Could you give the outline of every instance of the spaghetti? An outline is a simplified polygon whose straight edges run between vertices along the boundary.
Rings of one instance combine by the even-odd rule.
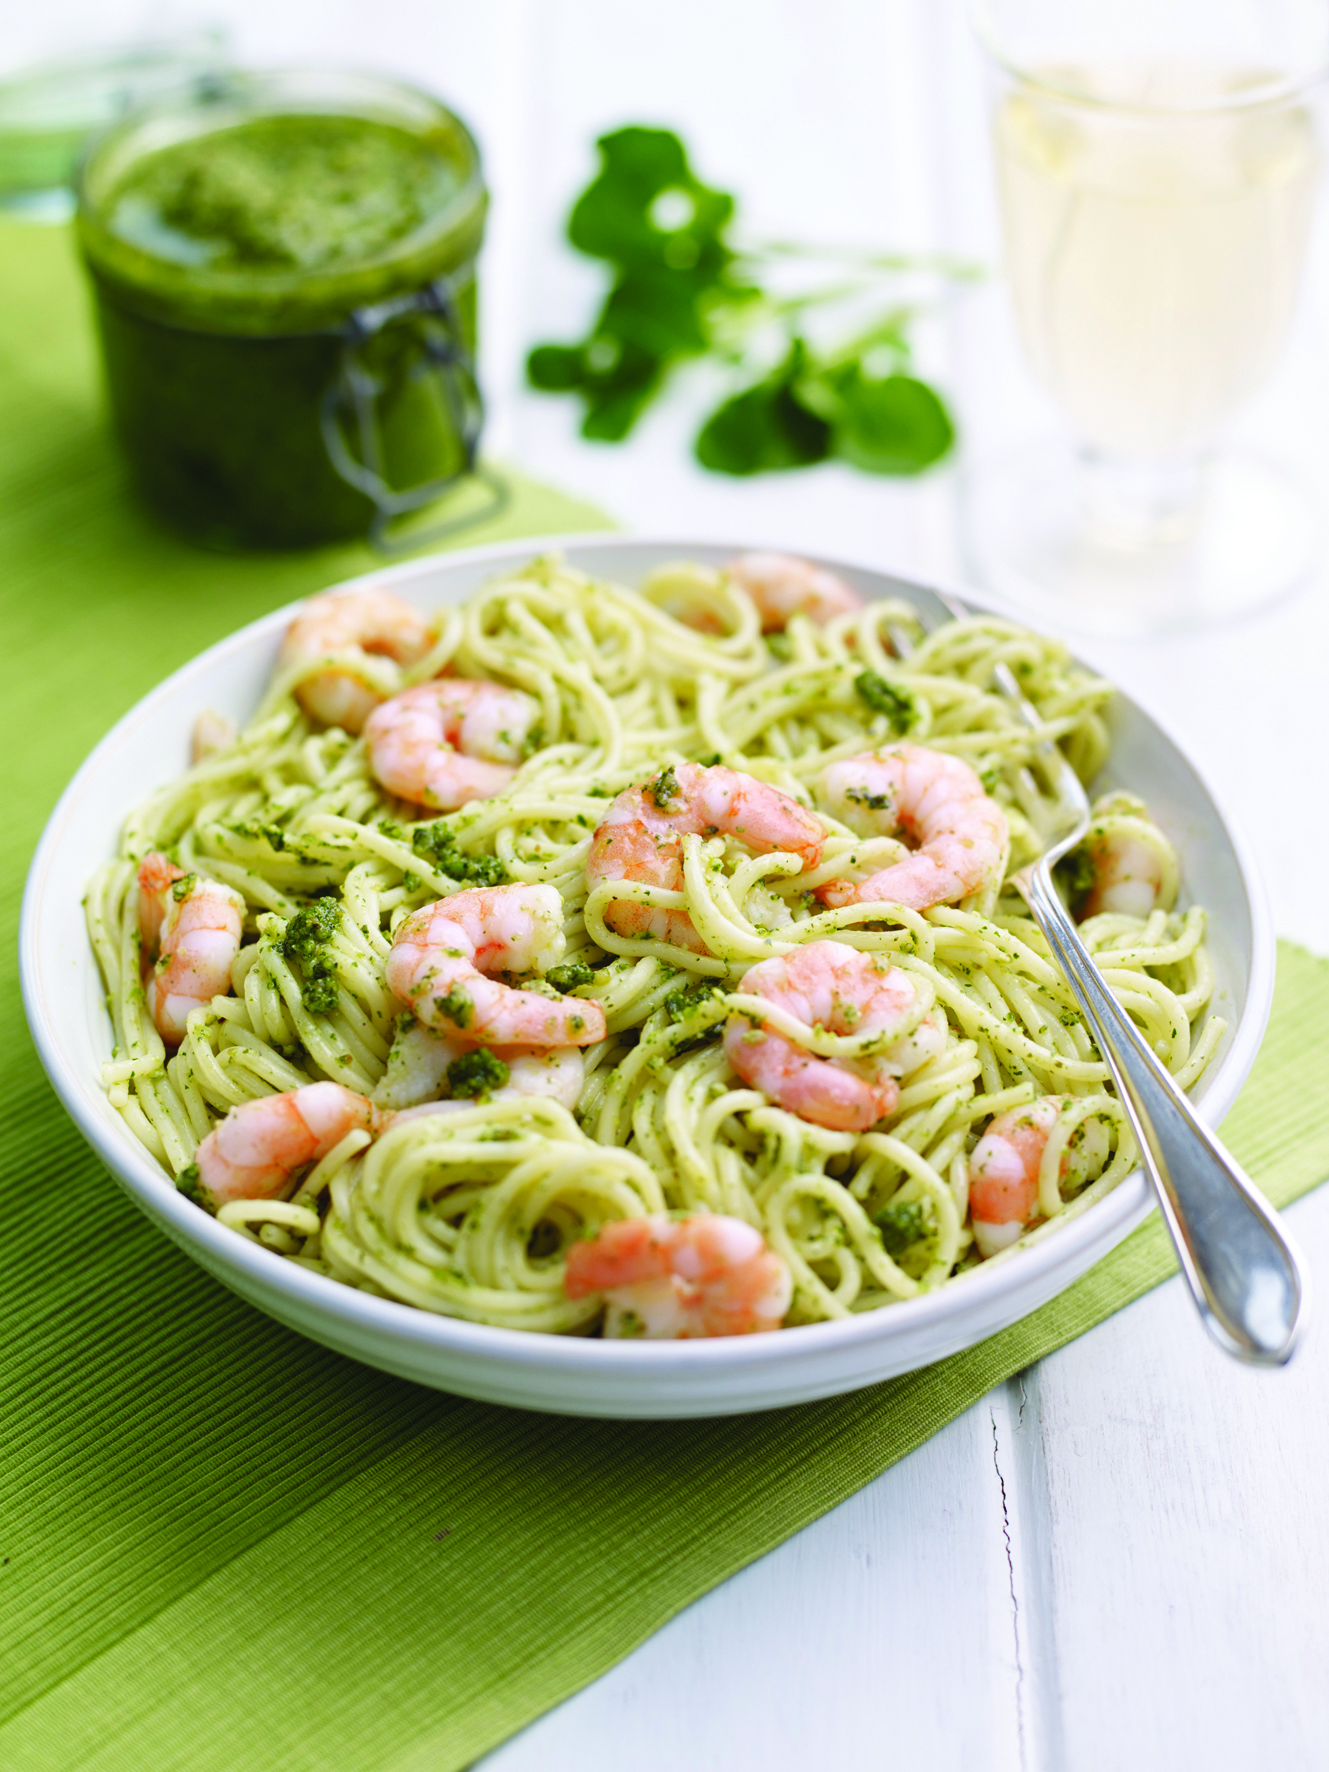
[[[902,739],[967,761],[1004,811],[1010,835],[1005,877],[1041,851],[1053,801],[1038,775],[1037,747],[1052,739],[1088,782],[1106,761],[1108,685],[1074,664],[1058,643],[986,616],[925,632],[908,603],[881,600],[816,626],[803,614],[765,637],[752,599],[727,574],[686,563],[656,571],[637,591],[594,580],[546,556],[439,614],[427,651],[412,664],[370,660],[373,692],[385,697],[444,673],[522,690],[539,712],[505,791],[440,817],[391,797],[369,771],[364,739],[310,717],[295,692],[330,661],[307,655],[283,667],[247,728],[139,808],[89,889],[86,911],[115,1030],[105,1086],[133,1133],[187,1192],[195,1185],[197,1146],[234,1106],[327,1079],[390,1106],[415,1024],[384,980],[394,932],[412,911],[471,887],[504,881],[555,888],[562,905],[563,954],[539,989],[599,1004],[607,1036],[585,1051],[576,1102],[459,1085],[450,1111],[392,1120],[380,1136],[354,1129],[276,1200],[229,1200],[217,1216],[287,1260],[418,1307],[496,1326],[587,1334],[603,1323],[602,1297],[569,1297],[563,1283],[569,1247],[613,1220],[664,1213],[723,1213],[756,1227],[793,1276],[788,1325],[841,1317],[915,1296],[960,1276],[979,1261],[967,1208],[969,1153],[992,1118],[1053,1093],[1066,1099],[1041,1159],[1036,1218],[1016,1249],[1094,1204],[1135,1165],[1135,1148],[1104,1064],[1043,938],[998,871],[969,899],[919,912],[877,902],[824,909],[815,889],[850,872],[864,878],[907,853],[897,838],[857,833],[816,802],[827,765]],[[721,1043],[729,1018],[745,1013],[814,1053],[853,1057],[868,1039],[806,1026],[740,988],[753,965],[827,939],[878,957],[916,982],[917,1013],[944,1017],[944,1040],[901,1082],[892,1112],[867,1131],[830,1130],[786,1110],[736,1075]],[[1176,909],[1176,856],[1139,801],[1118,794],[1098,803],[1088,857],[1121,834],[1154,858],[1155,904],[1144,916],[1103,908],[1080,926],[1109,984],[1184,1088],[1201,1076],[1221,1040],[1200,907]],[[593,834],[615,796],[683,763],[724,764],[814,809],[827,835],[815,868],[783,850],[755,856],[732,836],[684,834],[681,889],[586,876]],[[157,1033],[143,990],[137,864],[154,852],[244,898],[244,929],[228,992],[193,1010],[174,1053]],[[623,903],[683,910],[699,940],[688,946],[623,929]],[[1041,724],[1028,729],[990,685],[999,661],[1013,669]],[[1099,1154],[1062,1175],[1064,1153],[1077,1144]]]

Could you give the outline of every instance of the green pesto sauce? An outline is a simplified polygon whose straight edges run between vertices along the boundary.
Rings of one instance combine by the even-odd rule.
[[[106,203],[108,227],[124,241],[174,265],[280,273],[328,271],[374,259],[422,226],[461,188],[460,168],[426,139],[390,124],[351,116],[288,115],[256,118],[157,150],[131,166]]]

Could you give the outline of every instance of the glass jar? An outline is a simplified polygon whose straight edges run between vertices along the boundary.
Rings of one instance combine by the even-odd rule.
[[[194,539],[215,547],[301,546],[366,535],[381,542],[392,519],[425,505],[474,467],[482,414],[474,372],[475,266],[488,201],[475,142],[456,116],[423,92],[376,77],[327,71],[225,76],[187,102],[131,115],[94,145],[79,178],[78,236],[93,287],[112,415],[137,481],[152,506]]]

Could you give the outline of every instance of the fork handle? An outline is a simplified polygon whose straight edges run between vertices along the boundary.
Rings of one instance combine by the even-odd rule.
[[[1208,1331],[1227,1352],[1254,1365],[1282,1365],[1291,1355],[1304,1317],[1305,1285],[1301,1264],[1273,1211],[1233,1157],[1200,1118],[1106,984],[1054,886],[1047,862],[1039,862],[1014,878],[1076,996],[1114,1080],[1154,1187],[1183,1271]]]

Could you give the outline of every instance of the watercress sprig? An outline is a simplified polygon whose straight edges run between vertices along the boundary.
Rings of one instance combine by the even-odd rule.
[[[599,138],[600,171],[572,207],[567,232],[573,247],[610,265],[614,280],[587,336],[578,343],[538,345],[528,356],[528,380],[541,391],[575,393],[583,403],[582,434],[613,442],[626,438],[679,363],[709,357],[731,366],[737,386],[701,425],[694,447],[698,460],[713,471],[742,475],[799,467],[836,457],[871,473],[916,474],[946,456],[954,441],[954,423],[939,392],[913,374],[909,329],[921,304],[900,301],[901,275],[956,281],[976,276],[975,268],[946,258],[802,246],[789,242],[744,246],[736,236],[736,199],[698,179],[676,133],[633,125]],[[813,341],[825,331],[824,315],[839,308],[859,315],[858,325],[831,348]],[[770,287],[791,263],[815,267],[813,286],[790,293]],[[865,323],[864,306],[878,304]]]

